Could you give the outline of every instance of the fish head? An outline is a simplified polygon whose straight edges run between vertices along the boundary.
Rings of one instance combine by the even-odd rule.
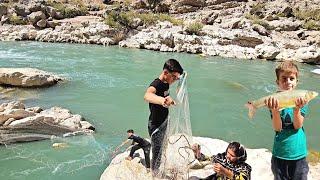
[[[318,97],[318,93],[314,91],[308,91],[306,95],[307,100],[311,100],[315,98],[317,95]]]

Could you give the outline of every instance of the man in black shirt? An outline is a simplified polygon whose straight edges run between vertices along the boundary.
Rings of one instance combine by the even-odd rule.
[[[173,59],[168,59],[165,63],[162,71],[159,77],[154,80],[147,89],[144,98],[149,104],[149,108],[150,112],[148,126],[148,131],[151,138],[152,156],[152,163],[151,168],[156,176],[157,172],[160,165],[161,159],[161,155],[163,139],[166,131],[168,112],[169,114],[168,107],[174,105],[174,101],[169,95],[169,85],[173,84],[177,80],[178,80],[180,76],[183,72],[183,69],[177,60]]]
[[[115,152],[116,152],[120,149],[119,148],[126,144],[131,140],[132,140],[132,144],[130,145],[133,145],[130,151],[130,153],[128,157],[125,158],[128,160],[132,160],[133,158],[134,152],[139,149],[142,148],[144,152],[145,158],[146,168],[150,169],[150,151],[151,145],[148,141],[143,138],[142,138],[137,135],[133,133],[135,132],[131,129],[130,129],[128,130],[127,131],[128,139],[121,144],[121,145],[116,148]]]

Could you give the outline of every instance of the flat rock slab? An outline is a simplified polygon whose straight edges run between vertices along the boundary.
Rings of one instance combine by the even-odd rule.
[[[90,134],[94,132],[95,128],[80,115],[78,114],[73,114],[67,109],[59,107],[52,107],[52,108],[43,110],[41,107],[32,107],[26,108],[24,104],[18,101],[13,101],[8,103],[4,103],[0,105],[0,144],[7,144],[21,142],[37,141],[38,140],[49,139],[56,136],[60,137],[64,137],[77,135],[82,134]]]
[[[58,76],[48,72],[33,68],[0,68],[0,85],[12,86],[23,87],[31,88],[36,87],[47,87],[58,83],[58,82],[63,80],[62,78]]]

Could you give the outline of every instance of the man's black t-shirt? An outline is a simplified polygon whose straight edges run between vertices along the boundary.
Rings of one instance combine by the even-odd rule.
[[[151,133],[163,123],[166,119],[168,115],[168,108],[166,108],[161,105],[150,103],[149,104],[150,113],[149,120],[149,133],[151,130]],[[156,89],[156,95],[158,96],[165,97],[169,95],[169,84],[167,83],[162,82],[159,78],[157,78],[149,85],[152,86]]]
[[[132,144],[136,143],[135,142],[139,144],[141,147],[145,147],[151,144],[146,140],[138,136],[133,134],[133,136],[132,134],[129,138],[128,136],[128,139],[132,139],[133,140]]]

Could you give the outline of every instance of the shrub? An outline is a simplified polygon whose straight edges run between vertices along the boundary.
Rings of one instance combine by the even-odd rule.
[[[309,20],[307,21],[303,24],[303,28],[310,30],[318,30],[316,31],[320,30],[320,23],[318,22],[317,24],[317,22],[313,20]]]
[[[168,21],[172,23],[174,25],[183,25],[183,20],[177,19],[173,17],[168,14],[164,14],[160,13],[159,15],[158,13],[158,17],[160,21]]]
[[[156,24],[158,20],[161,21],[168,21],[174,24],[175,25],[182,25],[183,21],[170,16],[171,15],[166,14],[142,13],[137,13],[133,11],[123,12],[119,13],[115,11],[111,11],[107,16],[106,20],[105,18],[105,23],[112,27],[117,28],[126,27],[130,27],[132,23],[134,18],[140,18],[144,25],[148,26]]]
[[[117,32],[113,37],[114,38],[112,38],[115,44],[119,44],[118,43],[126,38],[126,34],[125,33],[120,31],[121,32]]]
[[[88,7],[80,0],[76,0],[68,1],[69,4],[64,4],[66,3],[59,2],[52,0],[46,2],[46,5],[51,6],[56,9],[57,9],[57,11],[61,12],[64,18],[72,18],[76,16],[85,15],[88,13]]]
[[[256,3],[258,4],[253,4],[250,11],[250,14],[255,15],[260,15],[262,11],[263,12],[265,8],[265,3]]]
[[[199,22],[192,22],[194,23],[189,24],[186,29],[185,31],[189,34],[193,34],[200,35],[200,33],[203,27],[203,24]]]
[[[311,20],[320,21],[320,7],[319,9],[307,10],[303,10],[295,9],[293,12],[294,16],[299,19],[302,20]]]
[[[26,22],[21,16],[18,16],[14,14],[14,15],[9,16],[9,23],[15,25],[26,25],[27,24],[27,20]]]
[[[268,30],[272,30],[272,28],[268,23],[268,22],[264,20],[259,18],[258,16],[249,14],[246,14],[245,17],[246,18],[250,20],[251,20],[252,24],[258,24],[264,27]]]

